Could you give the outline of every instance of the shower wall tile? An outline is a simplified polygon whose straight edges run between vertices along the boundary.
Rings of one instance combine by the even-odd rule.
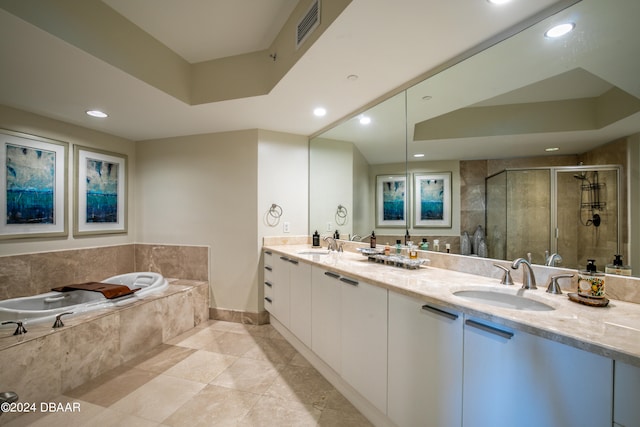
[[[161,272],[165,277],[178,278],[193,280],[208,280],[209,274],[209,248],[205,246],[184,246],[162,245],[138,244],[135,246],[136,271],[146,271]]]

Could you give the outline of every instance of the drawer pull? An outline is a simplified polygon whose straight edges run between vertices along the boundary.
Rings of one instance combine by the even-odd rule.
[[[285,256],[281,256],[280,259],[285,261],[289,261],[289,258]]]
[[[335,279],[341,278],[340,277],[340,275],[332,272],[326,271],[328,272],[324,272],[324,275],[331,277]]]
[[[428,311],[448,318],[452,320],[456,320],[459,316],[456,314],[443,310],[439,308],[428,305],[422,305],[422,310]]]
[[[272,271],[272,267],[270,266],[265,266],[265,269],[269,271]]]
[[[344,277],[343,277],[339,279],[341,281],[354,286],[358,286],[359,282],[355,280]]]
[[[265,282],[264,281],[265,285],[271,288],[273,286],[270,282],[266,281]]]
[[[506,339],[511,339],[515,334],[513,333],[496,328],[482,323],[467,319],[465,322],[466,325],[494,334]]]
[[[270,251],[265,251],[265,254],[268,255],[272,255],[272,252]]]
[[[268,297],[263,298],[266,299],[264,300],[271,304],[272,303],[272,299]]]
[[[299,261],[294,259],[288,259],[289,262],[296,265],[300,262]]]

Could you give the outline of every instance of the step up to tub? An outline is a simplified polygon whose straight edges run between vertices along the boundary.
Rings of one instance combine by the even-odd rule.
[[[131,289],[127,286],[123,285],[112,284],[97,282],[87,282],[87,283],[68,285],[51,289],[54,291],[61,292],[66,292],[76,290],[81,290],[99,292],[103,294],[108,299],[112,299],[132,294],[139,289]]]

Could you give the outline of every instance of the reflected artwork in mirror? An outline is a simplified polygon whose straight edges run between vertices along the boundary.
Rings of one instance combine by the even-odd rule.
[[[475,49],[452,65],[425,74],[424,80],[310,139],[310,229],[327,230],[332,220],[324,205],[327,199],[351,206],[346,235],[368,235],[374,229],[380,243],[404,237],[400,231],[376,223],[376,176],[387,174],[407,176],[409,195],[407,229],[416,242],[422,237],[450,244],[452,253],[460,253],[460,240],[463,233],[472,234],[478,225],[484,227],[490,257],[509,260],[531,254],[534,263],[544,264],[554,252],[553,265],[570,268],[584,268],[584,260],[597,257],[603,270],[619,253],[636,275],[640,272],[640,205],[637,200],[640,187],[640,40],[635,33],[636,20],[640,13],[640,3],[633,0],[619,0],[614,8],[600,0],[582,0],[550,16],[542,16],[511,36],[483,50]],[[417,226],[414,175],[445,172],[451,172],[451,227]],[[510,183],[522,197],[508,215],[511,223],[493,226],[495,216],[505,215],[504,206],[490,199],[488,178],[513,169],[530,171],[521,183]],[[550,27],[563,22],[572,22],[575,29],[562,37],[553,39],[543,35]],[[370,127],[364,130],[357,120],[359,114],[371,117]],[[339,190],[327,172],[335,175],[338,168],[343,190]],[[532,189],[546,186],[546,196],[539,199]],[[520,243],[509,242],[507,235],[519,236]],[[538,218],[533,224],[526,222],[526,215]],[[535,240],[522,240],[526,230]],[[538,176],[540,170],[547,170],[545,178]]]

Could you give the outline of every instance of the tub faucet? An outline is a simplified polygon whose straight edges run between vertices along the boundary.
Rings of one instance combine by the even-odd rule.
[[[2,325],[10,324],[14,324],[18,325],[13,335],[20,335],[28,332],[21,321],[6,321],[1,323],[3,324]]]
[[[0,416],[4,411],[1,409],[7,406],[3,404],[9,403],[7,404],[13,403],[19,400],[18,395],[14,392],[8,391],[10,392],[4,392],[0,393],[0,404]]]
[[[513,263],[511,267],[513,269],[518,269],[519,265],[524,263],[523,272],[523,282],[522,289],[537,289],[535,278],[530,262],[523,258],[517,258]]]
[[[53,328],[59,328],[64,326],[64,324],[62,321],[62,316],[67,315],[73,314],[73,312],[63,312],[65,313],[61,313],[56,316],[55,321],[52,327]]]

